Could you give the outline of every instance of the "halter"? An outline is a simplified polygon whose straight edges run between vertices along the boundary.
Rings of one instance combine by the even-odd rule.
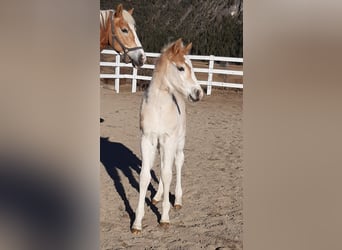
[[[178,111],[179,115],[181,115],[181,112],[176,98],[174,94],[172,92],[171,97],[172,95],[172,99],[176,106]]]
[[[114,17],[114,10],[111,14],[111,23],[112,39],[112,43],[114,47],[114,40],[116,40],[119,44],[121,47],[123,51],[123,57],[124,55],[123,61],[124,59],[125,63],[128,55],[128,52],[140,49],[142,49],[144,48],[140,46],[140,47],[127,48],[120,40],[115,33],[114,28],[113,15]]]

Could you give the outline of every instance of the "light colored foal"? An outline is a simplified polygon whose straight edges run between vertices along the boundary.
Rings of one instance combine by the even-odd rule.
[[[201,100],[203,96],[203,91],[196,79],[191,62],[186,56],[191,49],[192,43],[184,46],[182,40],[180,39],[175,42],[170,44],[163,49],[153,74],[151,82],[143,97],[140,113],[140,126],[142,133],[141,143],[142,165],[140,176],[140,189],[138,206],[137,207],[135,220],[132,227],[132,232],[136,234],[141,232],[142,228],[142,221],[144,214],[144,205],[147,189],[151,179],[151,175],[150,171],[154,163],[155,155],[158,147],[161,158],[161,176],[157,192],[153,199],[152,203],[156,204],[159,201],[163,200],[162,205],[162,212],[160,225],[166,227],[170,224],[169,215],[170,206],[169,197],[169,192],[172,175],[172,168],[174,163],[176,167],[177,180],[175,191],[175,209],[181,208],[182,204],[181,171],[184,160],[184,155],[183,151],[184,147],[186,130],[186,125],[185,98],[193,102]]]

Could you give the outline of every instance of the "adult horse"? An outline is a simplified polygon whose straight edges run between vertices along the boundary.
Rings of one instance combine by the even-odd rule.
[[[144,214],[144,203],[147,190],[151,177],[150,171],[153,165],[156,151],[158,147],[161,157],[161,177],[159,183],[158,190],[152,201],[155,204],[159,201],[163,200],[162,205],[162,214],[160,222],[161,226],[168,227],[170,221],[169,216],[170,205],[169,198],[169,192],[172,175],[173,164],[175,163],[177,176],[175,194],[175,201],[174,208],[179,209],[182,205],[181,170],[184,160],[184,155],[183,151],[185,142],[186,126],[185,97],[193,102],[198,101],[203,98],[203,91],[196,79],[191,62],[186,56],[190,51],[192,44],[184,46],[182,40],[180,39],[175,42],[165,47],[156,65],[151,82],[143,97],[140,113],[140,126],[142,133],[141,143],[142,163],[139,188],[140,189],[138,205],[136,211],[136,217],[132,227],[131,232],[136,234],[140,233],[142,229],[142,221]]]
[[[135,21],[132,16],[134,10],[132,9],[128,11],[124,10],[122,4],[119,4],[115,10],[100,10],[100,50],[104,49],[109,44],[112,48],[123,56],[126,63],[131,60],[133,66],[141,66],[146,62],[146,57],[142,46],[138,37],[136,33]]]

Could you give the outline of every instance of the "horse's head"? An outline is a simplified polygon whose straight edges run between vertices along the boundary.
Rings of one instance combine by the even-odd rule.
[[[190,52],[193,43],[190,43],[186,46],[184,46],[182,40],[178,39],[177,41],[168,46],[162,51],[163,53],[161,60],[167,60],[166,72],[165,76],[168,82],[169,87],[171,91],[175,90],[183,94],[187,98],[191,101],[195,102],[201,100],[203,96],[203,90],[198,82],[193,70],[192,63],[186,55]]]
[[[128,11],[124,10],[122,4],[119,4],[117,7],[113,18],[111,18],[111,28],[113,39],[110,38],[109,41],[114,49],[121,54],[124,54],[124,57],[128,56],[131,59],[133,66],[141,66],[146,62],[146,57],[143,49],[139,39],[136,33],[135,21],[132,16],[134,10],[132,9]]]

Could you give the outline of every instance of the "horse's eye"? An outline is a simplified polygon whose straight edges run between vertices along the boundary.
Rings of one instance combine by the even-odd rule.
[[[177,65],[177,69],[180,71],[184,71],[184,67],[178,66]]]
[[[128,33],[128,29],[124,28],[120,30],[124,33]]]

